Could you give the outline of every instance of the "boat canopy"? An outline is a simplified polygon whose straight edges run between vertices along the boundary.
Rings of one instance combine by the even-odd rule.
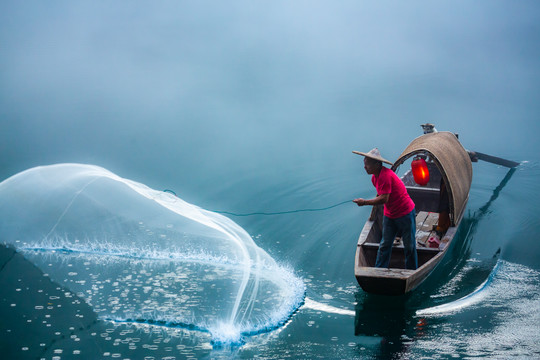
[[[446,185],[448,191],[450,207],[450,216],[453,226],[461,219],[468,199],[472,178],[472,166],[469,154],[463,147],[457,138],[456,135],[450,132],[438,132],[425,134],[413,140],[401,154],[392,167],[392,170],[396,171],[398,167],[411,157],[418,154],[426,154],[431,158],[438,168]]]

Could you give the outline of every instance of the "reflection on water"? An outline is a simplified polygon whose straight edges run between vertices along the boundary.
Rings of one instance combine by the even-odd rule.
[[[434,351],[440,356],[462,357],[475,356],[485,356],[497,358],[528,356],[540,353],[540,347],[535,340],[539,329],[540,315],[538,311],[540,307],[539,272],[517,264],[500,261],[488,276],[488,280],[467,296],[456,299],[456,292],[450,292],[448,287],[430,296],[431,299],[421,300],[413,294],[393,298],[371,295],[360,292],[356,295],[357,303],[355,321],[355,334],[361,343],[366,343],[366,338],[377,341],[372,351],[373,358],[387,359],[430,356]],[[458,288],[470,288],[471,284],[461,272],[454,281],[454,286]],[[467,273],[473,270],[464,268],[462,272]],[[443,305],[429,305],[443,302]]]
[[[410,311],[407,305],[407,300],[409,296],[390,297],[384,296],[380,296],[359,292],[357,295],[357,301],[355,321],[355,336],[365,336],[378,339],[378,348],[376,351],[376,358],[384,359],[397,357],[397,355],[407,353],[408,346],[412,343],[412,339],[416,337],[415,330],[414,320]]]

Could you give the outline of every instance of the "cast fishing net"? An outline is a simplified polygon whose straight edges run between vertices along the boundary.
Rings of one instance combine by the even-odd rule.
[[[1,241],[11,244],[58,283],[65,286],[85,300],[101,318],[118,321],[148,322],[170,326],[181,326],[211,332],[216,341],[235,341],[245,334],[261,332],[281,325],[301,305],[305,285],[288,270],[278,265],[242,228],[225,216],[192,205],[169,193],[152,189],[142,184],[118,176],[101,167],[78,164],[59,164],[29,169],[0,183],[0,215]]]

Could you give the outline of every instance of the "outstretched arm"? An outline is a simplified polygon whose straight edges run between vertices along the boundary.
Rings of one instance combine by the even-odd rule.
[[[358,198],[353,200],[358,206],[373,205],[379,205],[384,204],[388,202],[389,196],[391,194],[382,194],[372,199],[368,199]]]

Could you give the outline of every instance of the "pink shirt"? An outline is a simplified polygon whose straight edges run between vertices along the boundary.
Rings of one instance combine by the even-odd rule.
[[[377,191],[377,195],[389,194],[388,202],[384,204],[384,215],[393,219],[407,215],[415,208],[415,204],[407,193],[405,186],[399,177],[390,169],[383,166],[378,176],[372,174],[372,182]]]

